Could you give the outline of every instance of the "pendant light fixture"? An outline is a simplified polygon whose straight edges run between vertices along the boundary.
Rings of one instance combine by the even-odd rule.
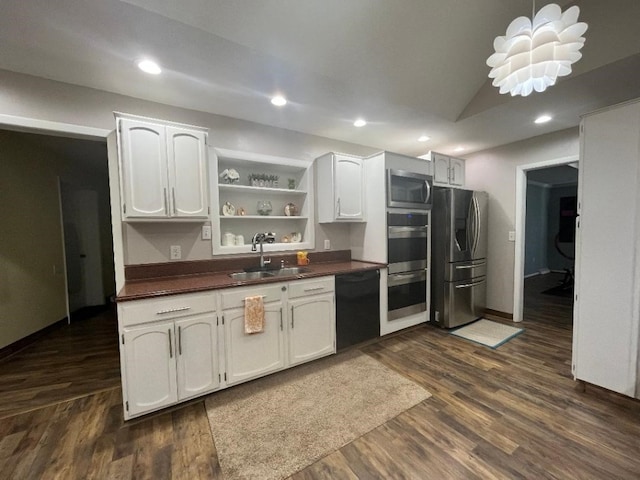
[[[589,26],[583,22],[578,22],[579,8],[573,5],[563,13],[558,4],[548,4],[535,15],[535,0],[533,6],[533,20],[523,16],[513,20],[507,29],[505,36],[498,36],[494,42],[495,53],[490,56],[485,63],[492,68],[488,76],[494,79],[492,84],[500,89],[500,94],[509,93],[515,95],[527,96],[533,91],[542,92],[548,87],[554,85],[558,77],[569,75],[571,71],[571,65],[582,57],[580,51],[586,39],[582,36]]]

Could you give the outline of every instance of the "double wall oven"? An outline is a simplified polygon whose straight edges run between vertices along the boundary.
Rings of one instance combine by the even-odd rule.
[[[388,295],[388,321],[395,320],[426,311],[428,307],[427,302],[429,255],[429,224],[431,204],[432,177],[405,171],[388,169],[387,174],[387,241],[388,275],[387,279]]]

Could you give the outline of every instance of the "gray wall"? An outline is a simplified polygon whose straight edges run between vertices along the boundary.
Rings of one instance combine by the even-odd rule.
[[[209,143],[216,147],[294,158],[311,161],[322,154],[333,151],[357,155],[370,155],[379,149],[329,139],[222,116],[209,114],[146,101],[120,95],[0,70],[0,113],[111,130],[115,128],[113,112],[117,111],[200,126],[210,129]],[[212,259],[211,243],[200,239],[200,225],[158,223],[154,224],[125,225],[123,234],[126,264],[152,263],[169,261],[169,245],[182,245],[183,260]],[[349,249],[349,225],[317,225],[315,233],[316,245],[322,246],[325,238],[331,240],[332,249]],[[274,110],[274,115],[280,114]]]
[[[513,314],[514,264],[515,253],[514,244],[508,240],[508,231],[514,230],[515,218],[515,188],[516,166],[579,155],[579,129],[576,127],[514,143],[500,147],[468,155],[466,165],[467,186],[472,189],[488,191],[489,195],[488,258],[487,287],[487,307],[496,310]]]

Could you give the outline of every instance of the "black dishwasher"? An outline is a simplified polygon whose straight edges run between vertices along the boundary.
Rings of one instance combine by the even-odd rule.
[[[380,275],[379,270],[370,270],[337,275],[335,279],[336,289],[336,326],[337,350],[378,337],[380,333],[380,304],[379,297]]]

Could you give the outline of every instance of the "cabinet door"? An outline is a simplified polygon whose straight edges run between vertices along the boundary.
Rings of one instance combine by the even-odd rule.
[[[177,402],[176,371],[174,336],[174,327],[173,322],[164,322],[145,327],[124,329],[124,362],[123,369],[126,373],[126,397],[124,401],[128,401],[128,415],[133,416],[173,404]]]
[[[433,153],[434,182],[442,184],[449,184],[450,172],[450,166],[449,157],[447,156],[436,153]]]
[[[463,186],[465,179],[465,163],[463,159],[461,159],[450,157],[450,184],[457,186]]]
[[[170,196],[170,215],[176,217],[207,217],[208,209],[206,150],[206,137],[204,132],[187,130],[173,127],[166,127],[166,133]]]
[[[219,387],[219,374],[217,350],[217,334],[216,317],[212,312],[202,315],[175,321],[176,335],[178,398],[182,400],[214,390]]]
[[[168,186],[165,127],[158,125],[127,119],[121,119],[121,151],[120,162],[123,202],[122,208],[124,218],[168,217]]]
[[[335,155],[335,166],[334,177],[336,212],[335,218],[338,220],[364,220],[363,185],[363,161],[359,158]]]
[[[318,295],[302,298],[293,299],[289,301],[290,313],[288,337],[289,341],[289,366],[306,362],[335,352],[335,310],[333,293],[329,294]]]
[[[273,302],[265,305],[265,328],[263,333],[246,334],[244,328],[244,308],[233,309],[224,311],[226,363],[227,384],[230,385],[268,374],[284,368],[285,362],[283,334],[284,323],[283,314],[283,307],[281,302]]]

